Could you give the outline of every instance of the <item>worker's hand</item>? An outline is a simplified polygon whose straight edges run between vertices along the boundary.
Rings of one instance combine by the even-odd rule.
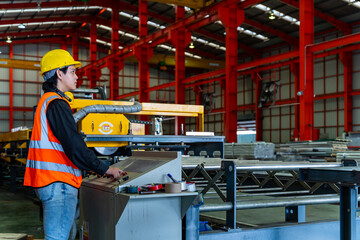
[[[112,178],[119,179],[123,173],[123,171],[115,167],[111,167],[111,165],[107,171],[106,171],[105,175],[110,177]]]

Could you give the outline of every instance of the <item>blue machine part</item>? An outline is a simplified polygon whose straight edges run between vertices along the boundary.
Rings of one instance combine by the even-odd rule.
[[[232,229],[228,231],[213,231],[201,232],[199,236],[199,240],[231,240],[235,239],[258,240],[305,240],[340,240],[340,221],[335,221],[333,222],[305,223],[298,224],[294,225],[290,225],[278,227],[273,227],[257,229],[246,230],[238,229]],[[356,230],[359,231],[360,229],[360,221],[358,218],[356,221]]]
[[[236,208],[240,210],[241,204],[237,203],[235,191],[236,189],[236,170],[236,166],[234,162],[228,161],[222,161],[221,170],[225,171],[226,179],[226,200],[222,205],[216,206],[207,205],[207,208],[203,208],[201,212],[208,211],[226,211],[226,225],[223,230],[203,231],[204,223],[200,224],[199,220],[200,206],[193,206],[188,209],[187,214],[187,223],[186,234],[187,240],[225,240],[229,239],[264,240],[319,240],[317,239],[336,240],[354,240],[359,239],[356,234],[360,229],[360,219],[356,213],[359,198],[358,191],[358,185],[360,185],[360,168],[355,165],[350,166],[343,163],[346,167],[328,168],[308,168],[300,169],[300,180],[306,180],[332,182],[340,183],[340,221],[312,222],[306,222],[305,215],[305,206],[302,204],[314,204],[314,199],[309,203],[300,199],[298,203],[281,203],[281,206],[285,205],[285,218],[286,222],[282,225],[272,225],[261,228],[236,228]],[[322,203],[332,203],[334,197],[331,197]],[[270,201],[267,207],[273,205]],[[322,200],[318,196],[316,200]],[[280,207],[279,203],[277,203],[276,207]]]
[[[199,223],[199,231],[202,232],[208,231],[212,231],[212,228],[209,226],[208,221],[203,221]]]

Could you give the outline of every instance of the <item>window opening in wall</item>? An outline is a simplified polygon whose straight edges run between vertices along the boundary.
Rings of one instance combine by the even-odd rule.
[[[256,121],[254,120],[241,120],[237,122],[237,142],[240,143],[248,143],[255,142],[256,140]]]

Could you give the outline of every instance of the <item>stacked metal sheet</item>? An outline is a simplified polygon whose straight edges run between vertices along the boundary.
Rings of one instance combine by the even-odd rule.
[[[253,143],[225,143],[224,148],[224,154],[225,158],[236,159],[274,159],[275,155],[275,144],[271,143],[263,142],[255,142]]]
[[[340,152],[336,154],[336,161],[340,162],[341,160],[346,159],[352,159],[357,161],[360,162],[360,151],[348,151],[346,152]]]
[[[360,132],[349,132],[347,137],[346,135],[346,139],[350,140],[349,146],[355,147],[359,147],[360,145]]]
[[[294,142],[283,144],[277,144],[276,149],[277,159],[284,161],[302,161],[306,160],[315,161],[336,161],[336,154],[339,153],[347,152],[348,148],[348,141],[317,141],[315,142],[307,141],[305,142]]]

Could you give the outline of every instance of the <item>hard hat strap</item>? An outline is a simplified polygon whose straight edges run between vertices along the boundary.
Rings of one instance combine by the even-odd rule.
[[[43,76],[44,81],[47,81],[48,80],[56,74],[56,71],[60,68],[55,68],[57,69],[54,69],[44,73]]]
[[[43,76],[44,81],[46,81],[55,75],[57,70],[60,69],[60,70],[70,66],[72,65],[68,65],[66,66],[62,66],[64,67],[54,69],[44,73]]]
[[[60,90],[59,89],[55,87],[55,92],[63,98],[67,100],[69,102],[73,101],[72,100],[72,99]]]

